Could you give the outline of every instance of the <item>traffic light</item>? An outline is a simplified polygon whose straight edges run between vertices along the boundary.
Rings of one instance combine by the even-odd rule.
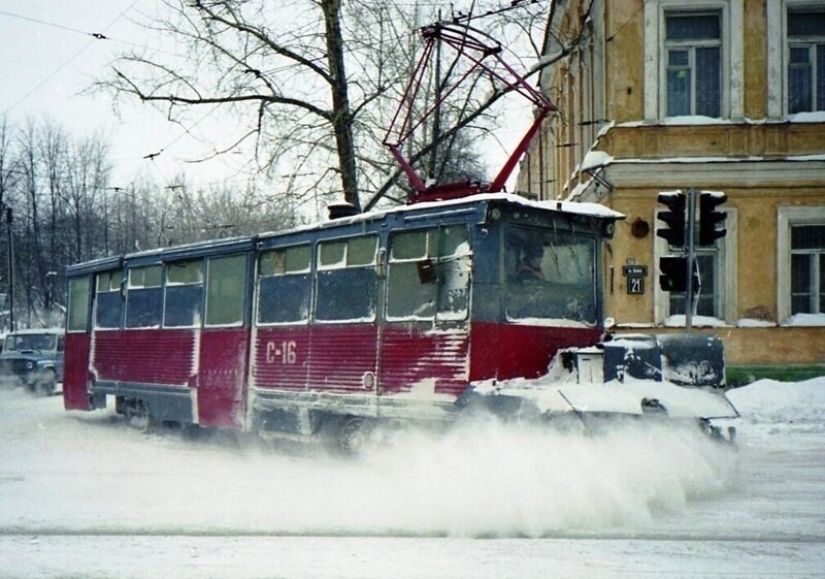
[[[688,258],[685,256],[662,256],[659,260],[659,265],[660,275],[659,280],[661,291],[682,293],[687,291],[687,262]],[[692,281],[693,290],[694,294],[698,293],[700,288],[700,281],[697,269],[694,262]]]
[[[703,246],[713,245],[717,239],[724,237],[726,234],[726,228],[717,229],[716,225],[724,222],[726,218],[726,213],[719,211],[715,211],[716,207],[726,202],[727,197],[724,193],[718,192],[709,192],[705,191],[700,193],[699,200],[699,226],[698,245]]]
[[[660,287],[662,291],[673,292],[685,292],[687,288],[687,276],[686,267],[687,257],[679,256],[662,256],[659,261],[660,271]]]
[[[657,218],[669,226],[668,228],[659,228],[656,235],[668,241],[671,247],[685,247],[686,219],[685,220],[686,205],[686,197],[684,193],[680,192],[667,192],[658,194],[657,200],[668,207],[669,211],[660,211]]]

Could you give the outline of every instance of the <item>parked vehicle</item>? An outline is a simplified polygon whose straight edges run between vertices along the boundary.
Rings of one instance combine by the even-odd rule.
[[[47,395],[53,394],[63,379],[65,338],[63,329],[31,329],[12,332],[7,335],[0,356],[0,381],[8,384],[25,386],[34,392]]]

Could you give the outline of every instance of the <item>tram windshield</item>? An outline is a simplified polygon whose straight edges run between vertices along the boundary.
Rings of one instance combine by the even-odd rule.
[[[596,245],[595,239],[536,228],[510,227],[505,234],[505,306],[508,319],[515,320],[538,319],[567,320],[595,325],[597,308],[595,267]]]

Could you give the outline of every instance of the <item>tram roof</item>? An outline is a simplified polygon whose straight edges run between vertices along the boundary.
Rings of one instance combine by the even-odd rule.
[[[133,262],[160,260],[166,261],[187,256],[222,253],[233,248],[244,249],[253,245],[258,239],[266,239],[300,233],[383,219],[388,215],[408,213],[426,213],[449,212],[453,207],[457,210],[462,207],[499,202],[508,203],[536,209],[611,220],[623,219],[625,215],[597,203],[570,201],[534,201],[518,195],[505,193],[486,193],[448,200],[424,202],[378,210],[330,220],[320,223],[310,224],[291,229],[265,232],[259,234],[222,239],[202,241],[170,247],[164,247],[130,253],[123,256],[106,257],[69,266],[66,274],[77,275],[116,268],[122,265],[122,261]]]
[[[569,201],[534,201],[519,195],[504,193],[487,193],[473,195],[454,199],[423,202],[377,210],[329,220],[322,223],[310,224],[287,230],[263,233],[259,236],[265,238],[283,235],[295,232],[308,231],[380,219],[388,215],[410,212],[448,212],[452,208],[458,208],[462,206],[500,201],[537,209],[612,220],[625,219],[623,214],[597,203]]]

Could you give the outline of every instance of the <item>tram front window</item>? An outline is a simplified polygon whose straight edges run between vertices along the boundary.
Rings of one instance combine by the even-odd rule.
[[[506,234],[505,253],[505,305],[507,318],[513,320],[543,319],[576,321],[588,324],[596,324],[595,240],[546,230],[512,227]]]

